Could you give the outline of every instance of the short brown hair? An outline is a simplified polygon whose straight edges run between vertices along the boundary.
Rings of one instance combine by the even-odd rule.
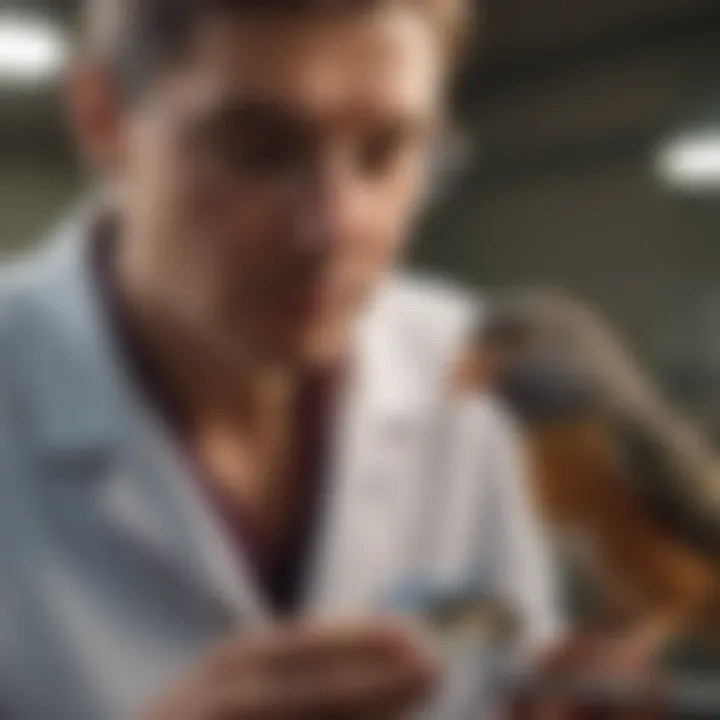
[[[372,10],[395,4],[413,6],[427,14],[444,43],[455,58],[467,43],[468,29],[473,26],[470,16],[472,0],[86,0],[83,30],[85,44],[102,53],[110,60],[123,86],[130,92],[136,92],[153,73],[173,62],[184,50],[199,20],[209,13],[286,14],[339,14]]]

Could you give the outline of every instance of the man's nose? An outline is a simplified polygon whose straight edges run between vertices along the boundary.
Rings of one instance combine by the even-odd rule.
[[[299,198],[298,217],[294,234],[297,245],[309,252],[327,252],[340,245],[344,244],[352,235],[360,217],[363,194],[362,185],[353,174],[348,163],[339,158],[329,158],[313,169]]]

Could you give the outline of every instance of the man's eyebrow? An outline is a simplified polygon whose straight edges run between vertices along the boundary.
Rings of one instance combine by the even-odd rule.
[[[272,130],[276,128],[291,130],[310,134],[318,130],[318,122],[301,105],[275,98],[258,95],[240,95],[221,98],[212,110],[210,122],[213,126],[221,126],[239,124],[245,127]],[[402,129],[425,133],[436,129],[439,124],[436,118],[428,118],[419,113],[406,113],[389,111],[385,114],[376,114],[371,112],[368,116],[376,121],[376,126],[395,130]],[[363,110],[352,113],[352,120],[358,121],[363,118]]]

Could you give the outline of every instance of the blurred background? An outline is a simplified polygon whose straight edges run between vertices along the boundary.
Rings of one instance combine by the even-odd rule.
[[[449,139],[438,195],[424,222],[415,247],[415,262],[480,286],[526,284],[559,286],[594,302],[614,322],[670,393],[720,439],[720,242],[720,68],[720,4],[715,0],[488,0],[483,39],[457,89],[459,132]],[[0,241],[3,252],[33,243],[75,197],[83,182],[66,135],[56,81],[72,32],[75,0],[0,0]]]

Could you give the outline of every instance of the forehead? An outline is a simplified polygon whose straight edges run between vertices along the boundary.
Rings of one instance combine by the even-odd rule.
[[[263,16],[235,18],[219,17],[208,21],[198,32],[197,42],[187,64],[179,70],[171,84],[176,91],[195,101],[226,98],[230,96],[267,100],[292,106],[315,120],[354,119],[373,113],[429,115],[439,111],[444,71],[443,54],[437,36],[426,17],[416,9],[396,7],[380,11],[336,18]]]

